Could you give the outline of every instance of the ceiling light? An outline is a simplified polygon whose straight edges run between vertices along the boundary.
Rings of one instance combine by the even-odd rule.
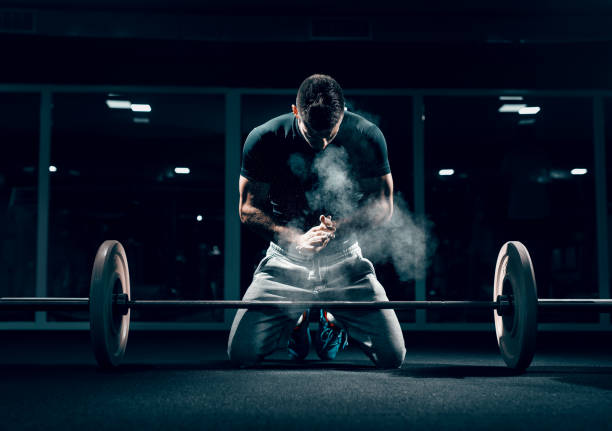
[[[455,173],[454,169],[441,169],[438,174],[441,176],[451,176]]]
[[[49,167],[49,172],[57,172],[57,167],[52,165],[50,166]]]
[[[134,119],[133,117],[133,122],[137,124],[148,124],[150,123],[150,119],[149,118],[135,117]]]
[[[525,104],[503,104],[498,110],[498,112],[503,113],[514,113],[519,112],[523,107],[524,109],[527,105]]]
[[[175,167],[174,172],[177,174],[190,174],[190,169],[187,167]]]
[[[111,99],[107,100],[106,101],[107,106],[111,109],[131,109],[132,105],[130,101],[126,100],[109,100]]]
[[[534,106],[530,107],[524,107],[522,108],[517,112],[521,115],[532,115],[536,114],[541,111],[540,107]]]
[[[504,101],[522,101],[524,97],[520,96],[501,96],[500,95],[499,100]]]
[[[571,170],[571,174],[574,175],[585,175],[588,171],[587,169],[583,168],[575,168]]]
[[[147,104],[131,104],[131,110],[134,112],[151,112],[151,106]]]

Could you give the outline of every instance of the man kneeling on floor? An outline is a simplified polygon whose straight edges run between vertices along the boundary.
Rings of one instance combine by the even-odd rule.
[[[241,221],[271,241],[266,255],[259,264],[243,301],[388,301],[385,290],[376,277],[372,263],[363,256],[357,240],[358,233],[390,220],[393,210],[393,184],[384,136],[378,127],[363,117],[346,110],[342,89],[334,79],[325,75],[312,75],[301,84],[292,112],[272,119],[251,131],[245,142],[239,186]],[[401,367],[405,354],[404,338],[394,309],[372,310],[334,310],[333,316],[324,310],[318,310],[319,329],[314,341],[318,355],[323,359],[331,359],[351,341],[359,346],[379,368]],[[296,360],[304,359],[310,349],[309,312],[281,309],[263,311],[239,309],[233,322],[228,343],[228,356],[234,364],[250,367],[278,349],[287,349],[289,356]]]

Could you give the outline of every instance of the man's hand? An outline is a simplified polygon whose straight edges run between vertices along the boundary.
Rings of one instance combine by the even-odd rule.
[[[336,224],[333,220],[332,222],[332,217],[331,215],[326,217],[326,216],[321,215],[319,221],[320,219],[321,225],[319,226],[323,226],[325,227],[333,232],[335,232],[336,228]]]
[[[296,250],[303,256],[310,257],[324,249],[327,245],[335,236],[335,229],[336,231],[335,223],[331,221],[331,216],[326,217],[322,214],[320,217],[320,224],[312,228],[298,238],[295,244]]]

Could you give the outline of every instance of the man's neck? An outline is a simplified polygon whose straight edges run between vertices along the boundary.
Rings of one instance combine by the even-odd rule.
[[[297,127],[299,134],[301,137],[309,147],[316,151],[322,151],[331,143],[326,141],[325,141],[323,145],[320,147],[316,147],[311,144],[306,138],[302,129],[303,125],[300,121],[296,119],[297,123]]]

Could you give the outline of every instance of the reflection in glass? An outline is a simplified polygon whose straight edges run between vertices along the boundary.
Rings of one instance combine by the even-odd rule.
[[[518,240],[527,245],[534,263],[539,298],[597,297],[594,197],[592,120],[591,99],[574,98],[545,98],[525,97],[521,103],[541,109],[520,112],[500,111],[504,102],[495,97],[427,97],[425,101],[426,115],[425,132],[426,210],[433,223],[439,245],[427,282],[427,299],[457,299],[490,300],[494,269],[499,248],[507,240]],[[427,321],[490,321],[490,312],[469,312],[445,313],[429,311]],[[546,313],[540,316],[539,321],[598,321],[598,315],[563,314]]]
[[[51,176],[49,275],[48,282],[50,296],[88,296],[90,272],[97,247],[106,239],[117,239],[126,247],[132,284],[132,297],[140,299],[223,299],[224,171],[224,96],[161,95],[153,94],[57,94],[54,98],[51,162],[57,169]],[[140,321],[203,321],[224,319],[222,310],[186,313],[182,311],[137,312],[133,319]],[[86,320],[88,316],[75,313],[50,313],[49,320]],[[110,107],[107,100],[128,101],[139,109]]]
[[[0,93],[0,275],[0,296],[35,296],[35,276],[37,217],[37,185],[40,95]],[[3,312],[0,316],[0,320],[7,321],[33,320],[34,314],[30,312]]]

